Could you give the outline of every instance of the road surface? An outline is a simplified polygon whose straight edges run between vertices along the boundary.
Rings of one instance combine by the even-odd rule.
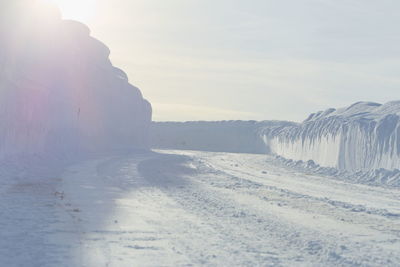
[[[10,266],[212,266],[400,266],[400,189],[367,186],[343,182],[327,177],[298,172],[278,164],[274,158],[263,155],[200,152],[196,151],[158,151],[153,153],[102,158],[73,165],[57,179],[39,180],[29,184],[25,182],[5,186],[1,196],[1,208],[8,209],[7,218],[0,219],[7,238],[1,241],[0,258]],[[8,214],[11,209],[22,209],[13,215]],[[27,221],[16,221],[28,217]]]

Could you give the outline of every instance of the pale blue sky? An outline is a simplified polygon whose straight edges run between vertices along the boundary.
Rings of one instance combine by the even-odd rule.
[[[109,46],[113,63],[127,72],[132,83],[140,87],[144,95],[153,105],[155,120],[279,119],[301,121],[310,113],[321,109],[344,106],[360,100],[383,102],[400,98],[400,2],[396,0],[185,0],[86,0],[96,2],[96,10],[90,18],[81,16],[91,28],[93,35]],[[70,11],[66,16],[79,16]],[[85,0],[78,0],[82,4]]]

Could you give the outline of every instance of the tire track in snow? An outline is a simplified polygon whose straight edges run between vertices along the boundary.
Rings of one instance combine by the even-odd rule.
[[[287,216],[279,219],[274,233],[280,233],[280,243],[289,242],[288,248],[297,243],[297,249],[306,253],[305,244],[319,244],[324,252],[315,253],[318,261],[345,265],[350,264],[379,264],[391,265],[391,260],[399,263],[399,257],[395,256],[397,251],[395,244],[399,244],[399,229],[398,220],[393,221],[381,210],[362,210],[368,218],[367,223],[361,227],[362,231],[356,231],[353,237],[347,231],[341,232],[340,227],[356,230],[365,217],[361,217],[358,221],[353,219],[355,213],[358,217],[361,210],[353,210],[360,206],[349,203],[331,202],[326,198],[318,198],[293,192],[276,187],[265,187],[261,184],[248,179],[242,179],[243,175],[234,175],[227,166],[219,169],[210,167],[216,162],[212,157],[213,153],[194,152],[194,157],[191,153],[177,152],[183,154],[188,154],[195,159],[189,164],[196,165],[200,173],[195,177],[186,177],[199,185],[194,187],[182,197],[182,190],[171,192],[170,196],[174,198],[189,210],[195,210],[198,206],[202,212],[210,212],[215,216],[221,216],[221,210],[225,211],[237,209],[240,205],[237,200],[243,198],[243,192],[251,199],[251,204],[264,205],[264,210],[271,207],[253,200],[258,197],[258,193],[263,190],[269,193],[273,192],[278,201],[283,203],[289,199],[293,203],[299,202],[306,205],[306,209],[300,205],[291,205],[289,212],[295,212],[306,215],[312,211],[312,217],[315,222],[322,221],[336,224],[329,227],[339,231],[338,235],[331,232],[324,233],[319,229],[313,229],[313,223],[306,227],[302,224],[297,224],[292,220],[288,221],[294,225],[288,225]],[[292,232],[308,233],[308,238],[326,236],[321,240],[315,240],[302,237],[297,240],[285,239],[286,229],[292,229],[287,233],[287,237]],[[374,240],[377,242],[383,242],[382,247],[376,246],[374,241],[359,243],[367,235],[374,232],[385,240]],[[236,216],[240,218],[259,218],[263,211],[259,209],[254,213],[248,216]],[[354,252],[360,250],[364,254],[354,256],[347,247],[351,247]],[[253,208],[246,203],[243,209],[248,211],[238,214],[246,214]],[[231,194],[231,199],[220,199],[227,191]],[[262,229],[255,227],[252,232],[262,233]],[[287,209],[286,205],[278,205],[277,209]],[[384,245],[391,245],[391,249],[387,251]],[[337,212],[339,205],[344,205],[341,211]],[[248,221],[249,226],[258,224],[253,222]],[[337,219],[345,217],[347,222]],[[266,217],[271,221],[271,213]],[[276,212],[275,216],[280,216],[280,212]],[[202,188],[202,193],[196,192]],[[269,220],[268,225],[274,225]],[[311,245],[312,250],[317,246]],[[326,216],[332,217],[326,220]],[[203,153],[207,157],[202,157]],[[212,208],[215,204],[217,208]]]
[[[389,193],[382,196],[382,202],[372,207],[366,202],[364,207],[376,209],[370,213],[364,211],[358,212],[328,201],[336,201],[328,191],[316,192],[317,188],[328,189],[332,185],[323,177],[307,178],[298,173],[276,167],[262,161],[259,155],[242,155],[218,153],[172,151],[167,154],[151,154],[143,156],[130,156],[107,159],[77,166],[64,178],[66,201],[80,210],[78,223],[82,244],[78,244],[76,252],[80,263],[89,266],[179,266],[345,266],[397,266],[400,262],[398,248],[399,242],[396,217],[384,216],[378,212],[381,208],[393,212],[388,206]],[[350,200],[354,192],[358,198],[367,192],[357,191],[353,186],[334,188],[342,196],[348,194]],[[342,201],[344,203],[356,206],[352,201]],[[311,187],[295,189],[299,185]],[[370,191],[374,194],[380,191]]]

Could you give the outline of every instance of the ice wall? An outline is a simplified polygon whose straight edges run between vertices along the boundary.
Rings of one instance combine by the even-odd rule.
[[[219,152],[257,153],[268,153],[268,147],[265,146],[259,134],[260,129],[267,126],[273,128],[275,124],[280,126],[281,122],[275,122],[271,121],[267,122],[243,121],[219,121],[211,122],[201,121],[195,122],[156,122],[152,124],[151,131],[151,143],[153,148],[197,150]],[[286,121],[281,123],[287,124]]]
[[[78,22],[62,20],[58,10],[44,1],[34,1],[15,0],[0,2],[0,159],[12,155],[20,155],[49,153],[73,155],[80,152],[91,152],[117,150],[147,149],[149,147],[148,132],[151,120],[151,105],[143,98],[139,89],[129,84],[127,76],[123,71],[113,66],[109,59],[110,50],[101,42],[90,36],[90,28]]]
[[[265,121],[261,122],[249,121],[189,122],[182,123],[176,122],[153,123],[151,129],[151,143],[153,148],[180,149],[189,149],[221,152],[264,153],[274,154],[291,160],[315,163],[323,167],[329,167],[353,173],[360,171],[364,173],[380,169],[393,170],[400,169],[400,101],[394,101],[383,105],[369,102],[359,102],[342,109],[330,109],[312,114],[303,123],[297,123],[278,121]]]
[[[264,141],[271,152],[289,159],[306,161],[312,160],[322,166],[336,168],[349,171],[364,171],[382,168],[392,170],[400,168],[400,125],[399,121],[400,109],[400,101],[394,101],[383,105],[369,102],[358,102],[346,108],[336,110],[330,109],[310,115],[303,123],[294,125],[276,130],[265,128],[262,133]]]

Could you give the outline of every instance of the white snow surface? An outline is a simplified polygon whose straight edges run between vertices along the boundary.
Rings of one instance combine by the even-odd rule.
[[[44,1],[20,0],[0,1],[0,160],[8,157],[33,155],[70,155],[74,156],[78,153],[96,152],[123,149],[148,149],[148,131],[151,120],[151,105],[142,97],[140,90],[129,84],[127,76],[123,71],[113,66],[109,59],[110,50],[102,43],[91,36],[88,27],[76,21],[62,20],[59,11]]]
[[[334,180],[325,176],[309,174],[277,164],[274,157],[264,155],[220,153],[189,151],[160,151],[152,153],[100,157],[93,160],[80,162],[65,169],[54,169],[50,172],[41,164],[25,167],[21,164],[3,163],[0,169],[0,225],[1,229],[0,250],[0,261],[2,266],[94,266],[276,266],[400,266],[400,189],[375,187]]]

